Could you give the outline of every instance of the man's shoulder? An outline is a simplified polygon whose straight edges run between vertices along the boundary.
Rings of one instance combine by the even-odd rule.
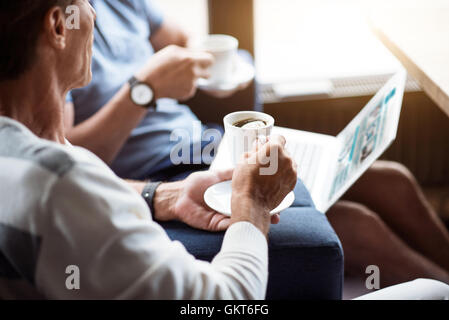
[[[24,126],[18,122],[0,116],[0,180],[7,190],[5,194],[0,194],[0,200],[5,197],[15,198],[17,194],[14,190],[20,190],[20,194],[25,194],[28,202],[39,202],[43,204],[55,198],[67,199],[73,196],[73,192],[78,192],[86,195],[94,189],[93,195],[102,196],[110,188],[124,192],[130,192],[126,184],[114,174],[110,168],[94,154],[83,148],[71,146],[68,142],[64,145],[42,139],[36,136]]]
[[[45,170],[49,173],[59,176],[63,176],[73,168],[76,161],[72,154],[65,148],[55,143],[41,139],[33,135],[27,128],[15,121],[3,117],[0,121],[0,158],[4,159],[5,164],[7,159],[9,163],[14,163],[15,160],[27,163],[31,166],[37,166]]]

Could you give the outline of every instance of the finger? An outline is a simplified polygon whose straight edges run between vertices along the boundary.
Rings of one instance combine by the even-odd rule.
[[[257,137],[253,142],[250,153],[252,153],[257,152],[262,145],[263,145],[259,139]]]
[[[216,173],[216,175],[220,181],[224,181],[231,180],[232,178],[234,169],[232,168],[230,169],[218,171],[214,172]]]
[[[258,152],[262,147],[268,140],[267,136],[259,135],[254,141],[252,145],[251,152],[251,153]]]
[[[280,214],[275,214],[271,216],[271,224],[278,224],[280,221]]]
[[[194,55],[192,57],[194,60],[195,64],[197,64],[200,68],[205,69],[209,68],[214,62],[214,60],[215,60],[213,55],[207,52],[197,51],[191,53]]]
[[[267,136],[261,135],[260,134],[257,138],[257,140],[259,144],[259,145],[263,145],[268,142],[268,140]]]
[[[258,139],[256,138],[253,142],[251,149],[252,152],[256,152],[258,151],[259,143]]]
[[[245,152],[245,154],[244,152],[238,161],[239,164],[247,164],[249,160],[254,153],[252,152]]]
[[[284,137],[283,136],[274,134],[275,135],[271,135],[267,140],[269,142],[267,143],[260,149],[260,153],[259,156],[266,160],[266,157],[277,156],[275,157],[279,156],[279,151],[282,155],[285,151],[285,147],[286,141]],[[276,151],[276,152],[273,156],[271,153],[272,151]]]
[[[275,143],[281,144],[280,145],[283,147],[285,147],[286,141],[285,137],[281,135],[274,134],[270,136],[270,143],[276,144]]]
[[[228,229],[230,225],[231,221],[231,219],[227,217],[219,221],[216,227],[216,231],[224,231]]]
[[[194,74],[195,78],[203,78],[207,79],[211,77],[210,70],[207,68],[203,68],[198,66],[194,68]]]
[[[287,148],[284,149],[284,154],[288,157],[289,157],[293,159],[291,155],[291,154]]]
[[[292,162],[294,171],[297,172],[298,170],[298,165],[296,161],[292,158]]]

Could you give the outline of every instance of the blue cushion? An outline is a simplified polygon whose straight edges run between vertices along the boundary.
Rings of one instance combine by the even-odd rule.
[[[269,280],[267,292],[267,299],[341,299],[343,280],[343,252],[339,239],[330,225],[325,215],[315,209],[309,194],[299,180],[294,192],[296,199],[294,205],[281,213],[281,223],[272,226],[269,235]],[[224,233],[214,233],[193,229],[179,222],[162,223],[162,225],[172,240],[177,240],[183,243],[189,252],[199,259],[207,261],[211,261],[221,248]]]

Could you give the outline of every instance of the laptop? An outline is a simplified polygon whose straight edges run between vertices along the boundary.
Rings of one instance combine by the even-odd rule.
[[[272,133],[282,135],[287,139],[286,147],[298,165],[298,176],[309,191],[317,209],[325,213],[382,154],[391,144],[395,140],[398,126],[406,80],[406,70],[401,70],[392,77],[376,94],[351,122],[336,136],[326,135],[280,127],[274,127]],[[227,145],[226,133],[218,150],[217,155],[211,165],[211,171],[233,167]]]

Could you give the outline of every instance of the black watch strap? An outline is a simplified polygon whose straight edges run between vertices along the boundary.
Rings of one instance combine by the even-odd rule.
[[[156,190],[162,182],[150,182],[145,185],[145,186],[142,192],[142,196],[146,202],[150,210],[151,214],[154,220],[155,215],[154,202],[154,198]]]
[[[134,76],[132,76],[129,80],[128,82],[130,85],[132,87],[139,83],[138,79]]]
[[[130,84],[131,89],[138,84],[143,83],[134,76],[132,76],[128,81],[129,86]],[[156,109],[157,106],[156,101],[156,100],[153,95],[153,98],[151,102],[148,104],[140,107],[143,107],[147,109]],[[152,87],[147,83],[144,84],[150,87],[154,94],[154,91]]]

